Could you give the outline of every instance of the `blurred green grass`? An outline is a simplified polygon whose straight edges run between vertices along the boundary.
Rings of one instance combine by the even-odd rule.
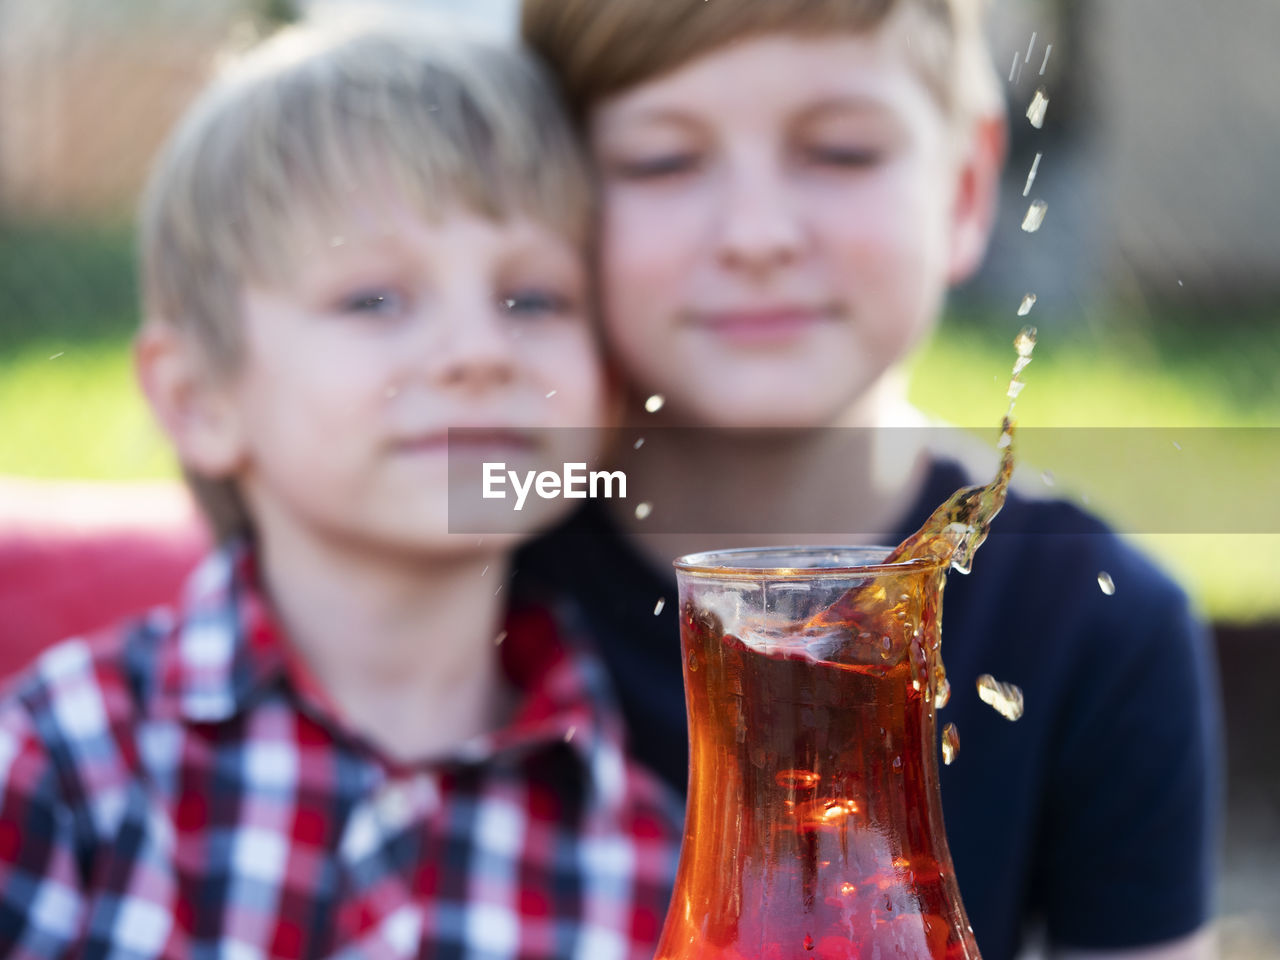
[[[1260,321],[1230,327],[1167,322],[1163,328],[1118,326],[1106,344],[1058,337],[1043,331],[1015,409],[1022,434],[1019,475],[1023,481],[1050,470],[1054,495],[1074,500],[1123,529],[1140,529],[1148,519],[1204,506],[1216,516],[1276,515],[1275,476],[1268,470],[1278,462],[1272,432],[1242,430],[1197,437],[1197,428],[1280,427],[1280,379],[1274,374],[1280,354],[1280,323]],[[1280,533],[1137,533],[1130,537],[1184,584],[1207,615],[1220,622],[1245,623],[1280,620]],[[961,323],[945,327],[911,365],[911,400],[926,412],[973,431],[990,444],[1005,405],[1004,389],[1012,363],[1012,327],[1006,344],[989,330]],[[1115,478],[1127,468],[1114,462],[1118,442],[1169,444],[1164,457],[1145,448],[1138,455],[1169,464],[1169,483],[1141,488],[1099,486],[1100,478]],[[1169,439],[1182,436],[1187,447],[1210,442],[1229,453],[1236,474],[1192,468],[1175,472],[1177,456]],[[1090,451],[1087,441],[1099,435],[1086,430],[1065,439],[1062,431],[1035,432],[1038,427],[1165,428],[1159,431],[1128,431]],[[1245,529],[1247,518],[1232,528]]]
[[[177,477],[177,469],[134,381],[129,340],[118,338],[91,343],[56,341],[32,344],[6,353],[0,361],[0,474],[52,479],[85,479],[118,481]]]
[[[1254,327],[1207,343],[1188,337],[1180,347],[1175,336],[1154,348],[1149,339],[1134,338],[1135,347],[1107,347],[1042,334],[1033,363],[1024,376],[1028,385],[1018,402],[1018,415],[1026,436],[1028,427],[1089,426],[1159,426],[1163,427],[1280,426],[1280,387],[1266,366],[1270,358],[1280,357],[1280,330],[1262,334]],[[120,315],[103,327],[117,332],[101,338],[74,336],[38,337],[0,352],[0,473],[32,477],[120,481],[177,477],[177,469],[149,415],[133,379],[127,332],[133,319]],[[1274,587],[1280,566],[1280,534],[1147,534],[1135,538],[1188,586],[1202,607],[1213,618],[1237,623],[1280,618],[1280,592]],[[1011,338],[962,322],[948,323],[911,364],[911,397],[924,411],[955,424],[970,427],[989,442],[1004,408],[1003,394],[1013,356]],[[1087,494],[1091,474],[1104,466],[1076,456],[1070,465],[1036,461],[1052,452],[1024,449],[1024,474],[1051,466],[1056,477],[1054,494],[1080,499]],[[1102,498],[1091,499],[1089,506],[1120,525],[1141,505]],[[1244,487],[1223,494],[1249,503],[1251,497],[1271,497],[1269,476],[1247,476]],[[1248,383],[1247,388],[1222,386],[1229,376]],[[1259,451],[1256,460],[1264,463],[1275,451]]]

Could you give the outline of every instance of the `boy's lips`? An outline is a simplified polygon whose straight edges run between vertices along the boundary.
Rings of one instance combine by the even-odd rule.
[[[413,454],[442,454],[453,453],[465,455],[509,455],[533,450],[540,444],[532,431],[510,428],[478,427],[455,427],[431,432],[399,440],[395,443],[396,451]]]
[[[837,320],[841,314],[836,306],[802,306],[782,305],[774,307],[709,311],[694,311],[691,316],[692,324],[730,342],[744,345],[773,344],[793,339],[802,335],[817,326]]]

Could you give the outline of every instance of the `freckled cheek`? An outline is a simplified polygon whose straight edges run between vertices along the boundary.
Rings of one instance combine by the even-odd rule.
[[[848,278],[884,277],[885,273],[911,269],[914,265],[932,258],[936,213],[928,209],[919,196],[887,189],[879,192],[869,191],[857,200],[844,204],[813,208],[811,216],[829,256]]]
[[[931,224],[918,206],[902,198],[884,197],[865,204],[857,217],[842,218],[829,212],[822,214],[820,234],[823,239],[827,271],[834,285],[833,291],[851,306],[860,335],[888,350],[898,351],[903,345],[917,338],[938,306],[937,290],[942,274]]]
[[[605,342],[610,353],[626,367],[638,365],[652,351],[670,349],[668,339],[680,310],[689,305],[694,273],[697,267],[699,250],[687,240],[690,234],[668,220],[664,223],[660,218],[636,217],[625,223],[616,223],[618,230],[606,250],[601,279],[603,312],[601,319]]]
[[[349,350],[345,359],[332,355],[310,356],[287,371],[275,371],[269,382],[262,384],[262,392],[268,402],[276,401],[289,415],[293,429],[310,433],[323,433],[327,430],[342,429],[364,422],[385,406],[386,392],[397,380],[392,369],[386,365],[369,364],[355,352]]]
[[[681,198],[644,198],[627,194],[609,202],[604,223],[602,254],[603,276],[610,289],[649,297],[662,296],[678,283],[695,258],[702,231],[695,228],[700,218],[696,206]]]

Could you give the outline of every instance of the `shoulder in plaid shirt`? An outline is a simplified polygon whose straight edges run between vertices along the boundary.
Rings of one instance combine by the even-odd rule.
[[[233,958],[274,957],[651,958],[668,900],[680,837],[680,801],[624,755],[622,727],[601,666],[543,610],[511,615],[501,657],[523,700],[511,724],[431,764],[397,767],[338,721],[283,641],[255,585],[252,555],[241,548],[214,553],[191,577],[178,614],[162,611],[91,641],[71,640],[51,649],[0,699],[0,954],[6,957]]]

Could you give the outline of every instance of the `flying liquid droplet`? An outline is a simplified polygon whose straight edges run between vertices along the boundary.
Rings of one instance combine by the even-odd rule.
[[[652,509],[652,504],[648,502],[638,503],[635,509],[635,515],[637,520],[643,520],[650,516]]]
[[[1032,126],[1037,129],[1042,129],[1049,100],[1046,89],[1042,86],[1037,89],[1027,110],[1026,115]]]
[[[1016,337],[1014,342],[1015,350],[1019,358],[1029,359],[1033,351],[1037,341],[1037,329],[1033,326],[1027,326],[1022,329]]]
[[[1172,445],[1176,450],[1180,451],[1183,449],[1181,445],[1178,441],[1172,441]]]
[[[660,394],[654,394],[647,398],[645,402],[645,410],[650,413],[656,413],[662,408],[665,402],[664,396]]]
[[[1036,39],[1037,34],[1034,30],[1031,35],[1024,62],[1029,63]]]
[[[576,732],[576,726],[570,726],[566,731],[564,737],[564,742],[569,743],[573,738]]]
[[[1105,595],[1110,596],[1114,595],[1116,587],[1112,578],[1107,572],[1103,571],[1098,574],[1097,581],[1100,588]]]
[[[942,749],[944,764],[949,765],[956,759],[960,745],[958,732],[954,723],[947,723],[942,732]]]
[[[1015,51],[1012,62],[1008,80],[1009,83],[1013,83],[1015,79],[1016,74],[1019,63],[1019,53]]]
[[[1041,479],[1044,484],[1051,487],[1055,485],[1055,476],[1049,471],[1044,471],[1041,475]]]
[[[977,678],[977,689],[980,699],[1007,719],[1014,721],[1022,716],[1024,709],[1024,698],[1022,690],[1015,685],[997,681],[991,674],[983,674]]]
[[[495,646],[500,646],[507,637],[507,630],[502,630],[496,635],[494,642]]]
[[[1049,59],[1053,46],[1052,44],[1047,44],[1042,64],[1039,71],[1039,75],[1043,76],[1045,73]]]
[[[1027,197],[1034,182],[1037,175],[1038,168],[1043,154],[1037,151],[1027,177],[1022,195],[1023,197]]]
[[[637,439],[633,445],[634,450],[638,450],[644,445],[645,439],[642,437]]]
[[[480,576],[483,577],[486,575],[489,569],[489,565],[485,565],[481,572]]]
[[[944,678],[941,683],[934,697],[934,705],[935,709],[942,709],[948,704],[950,697],[951,690],[949,680]]]
[[[662,611],[665,605],[665,598],[659,598],[656,603],[653,612],[655,616],[659,615]]]
[[[1021,224],[1022,231],[1033,233],[1039,230],[1045,218],[1047,211],[1047,202],[1040,200],[1034,200],[1028,209]]]
[[[338,235],[331,237],[330,246],[334,248],[345,245],[345,237]]]
[[[551,399],[557,394],[557,390],[553,389],[545,395],[546,399]]]
[[[65,351],[60,351],[50,356],[49,359],[53,360],[57,359],[61,357],[65,354]]]
[[[1017,316],[1022,317],[1027,316],[1031,311],[1037,301],[1037,295],[1033,293],[1029,293],[1024,296],[1018,309]]]

